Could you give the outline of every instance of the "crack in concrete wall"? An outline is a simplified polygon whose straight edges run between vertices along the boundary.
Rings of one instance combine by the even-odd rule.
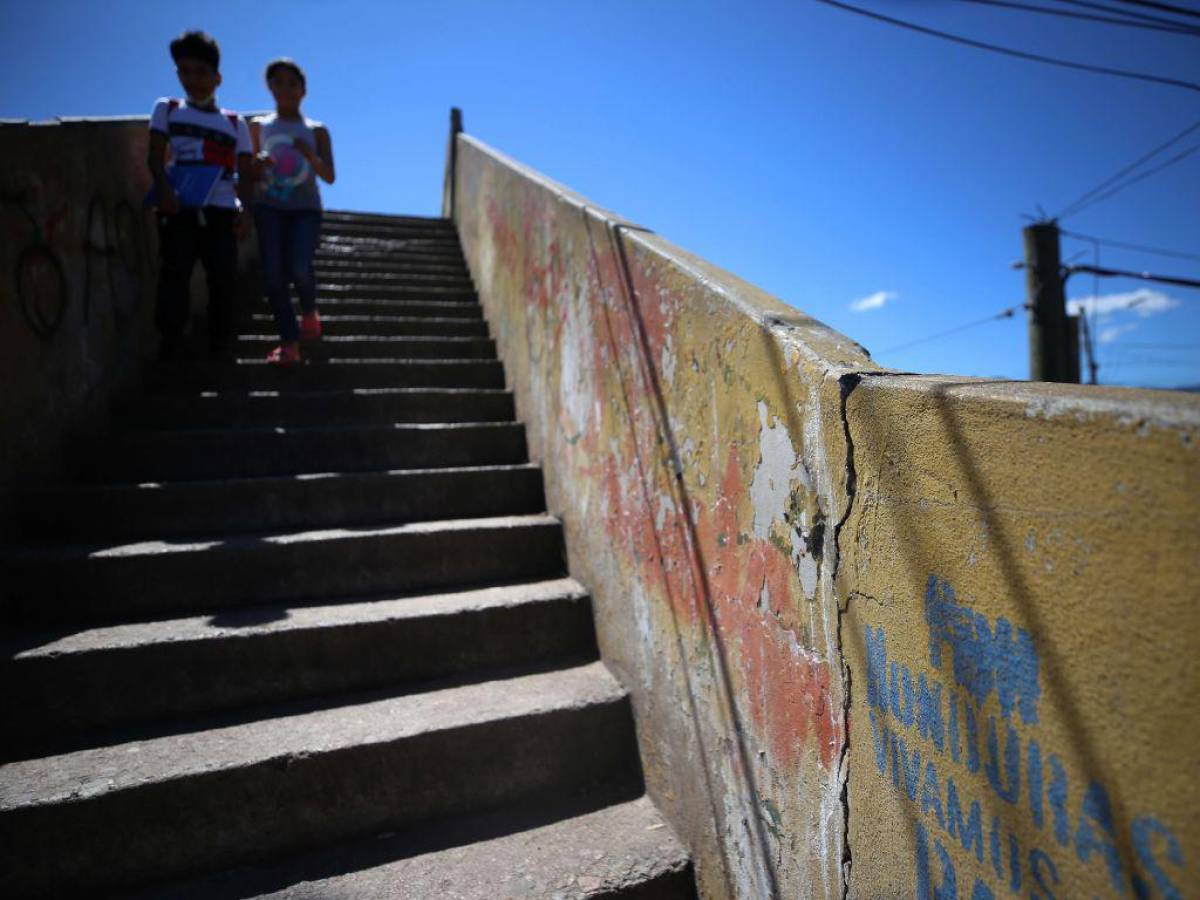
[[[1178,847],[1195,848],[1200,821],[1177,802],[1187,792],[1165,767],[1113,744],[1092,747],[1089,735],[1119,709],[1126,732],[1150,735],[1181,714],[1137,685],[1170,684],[1177,697],[1193,697],[1181,658],[1142,653],[1094,626],[1085,645],[1064,612],[1082,606],[1104,608],[1087,624],[1118,629],[1125,619],[1110,603],[1113,584],[1136,590],[1125,567],[1099,549],[1116,522],[1136,522],[1146,558],[1168,559],[1145,615],[1160,644],[1200,632],[1188,585],[1199,578],[1200,399],[911,375],[878,369],[855,343],[643,229],[626,232],[619,219],[463,135],[460,139],[456,218],[466,253],[529,435],[531,455],[544,465],[549,505],[564,521],[574,574],[592,589],[602,655],[632,693],[649,792],[691,849],[704,897],[868,897],[930,894],[957,869],[962,884],[986,893],[990,859],[963,858],[944,832],[948,816],[973,810],[995,847],[1027,854],[1003,873],[1007,882],[1046,891],[1049,865],[1075,893],[1104,893],[1104,868],[1045,855],[1037,828],[988,798],[987,768],[955,770],[947,732],[951,707],[960,751],[968,714],[981,742],[971,752],[986,759],[988,733],[996,746],[1051,747],[1074,791],[1108,773],[1115,827],[1126,827],[1121,865],[1136,863],[1129,833],[1148,834],[1146,820],[1119,818],[1144,799]],[[1048,660],[1044,733],[1007,732],[1002,710],[977,690],[965,707],[949,661],[1022,628]],[[1122,656],[1138,672],[1113,695],[1097,672],[1097,646]],[[942,636],[957,649],[930,655],[927,584],[938,585]],[[1174,861],[1151,848],[1138,878],[1180,884]],[[1199,765],[1200,735],[1174,732],[1173,753],[1182,773]],[[1048,757],[1036,756],[1037,811],[1045,817]],[[896,667],[881,675],[870,665],[867,642],[885,655]],[[1062,440],[1076,457],[1066,462],[1055,444]]]

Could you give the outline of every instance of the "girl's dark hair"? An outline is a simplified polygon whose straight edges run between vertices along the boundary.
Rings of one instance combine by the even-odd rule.
[[[190,59],[197,60],[210,64],[214,70],[219,70],[220,52],[218,44],[212,36],[202,31],[190,31],[182,34],[170,43],[170,54],[176,63],[183,59]]]
[[[293,59],[286,57],[280,57],[268,63],[265,70],[265,79],[268,83],[275,73],[280,69],[287,69],[292,71],[296,76],[301,84],[302,88],[306,89],[306,78],[304,72]]]

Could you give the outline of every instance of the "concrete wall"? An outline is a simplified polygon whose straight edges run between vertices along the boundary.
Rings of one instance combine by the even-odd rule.
[[[141,202],[150,181],[145,167],[147,122],[143,119],[0,124],[0,277],[0,435],[0,490],[16,481],[52,477],[62,466],[65,436],[74,429],[92,427],[107,415],[110,398],[137,373],[153,346],[153,283],[156,234]]]
[[[1190,775],[1199,762],[1196,578],[1200,573],[1199,399],[1182,395],[911,377],[880,370],[853,341],[463,135],[458,138],[454,216],[536,458],[545,468],[550,506],[565,522],[571,571],[593,591],[603,657],[633,693],[648,788],[695,856],[700,892],[707,897],[842,897],[1133,896],[1135,877],[1147,897],[1195,893],[1200,832]]]
[[[838,591],[848,608],[843,631],[851,675],[850,838],[854,862],[853,896],[1066,897],[1192,897],[1200,895],[1200,824],[1195,777],[1200,768],[1200,460],[1200,412],[1195,398],[1179,394],[896,376],[864,378],[847,402],[857,488],[843,534]]]
[[[137,389],[146,364],[157,353],[158,337],[153,324],[158,245],[154,214],[142,207],[150,180],[146,164],[148,125],[148,118],[66,119],[48,123],[0,122],[0,309],[0,477],[0,532],[7,528],[4,497],[14,484],[57,479],[70,464],[72,435],[104,428],[114,402]],[[240,303],[258,302],[256,242],[250,236],[239,245]],[[199,356],[205,347],[206,289],[202,266],[197,264],[192,283],[192,350]]]

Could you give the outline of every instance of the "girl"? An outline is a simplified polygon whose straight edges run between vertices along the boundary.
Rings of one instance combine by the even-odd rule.
[[[254,210],[265,290],[279,330],[281,342],[267,357],[269,362],[283,366],[300,362],[299,342],[317,340],[322,332],[316,305],[316,285],[312,262],[319,238],[322,206],[316,177],[333,185],[335,176],[330,134],[323,124],[303,117],[299,107],[306,94],[306,78],[300,67],[290,58],[278,58],[267,65],[264,76],[276,103],[276,113],[251,122],[251,138],[261,174],[260,194]],[[295,286],[303,315],[298,326],[289,294],[289,283]]]

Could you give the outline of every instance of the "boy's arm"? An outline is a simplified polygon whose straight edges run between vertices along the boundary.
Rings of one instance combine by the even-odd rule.
[[[255,194],[256,172],[254,162],[254,146],[252,142],[251,133],[245,119],[238,117],[236,153],[238,177],[235,189],[245,211],[249,212],[254,204]]]
[[[166,154],[169,140],[166,131],[166,106],[161,100],[152,114],[148,149],[147,164],[153,179],[158,199],[157,205],[161,213],[172,215],[179,212],[180,206],[178,197],[165,172]]]
[[[237,158],[238,178],[235,188],[238,197],[242,204],[236,215],[234,223],[234,229],[236,236],[240,239],[245,238],[249,233],[252,211],[255,195],[254,187],[257,169],[254,163],[254,157],[248,154],[239,154]]]
[[[248,212],[253,208],[255,196],[254,188],[256,175],[256,169],[253,156],[246,154],[239,154],[237,158],[238,180],[235,189],[238,197],[242,204],[244,210]]]

